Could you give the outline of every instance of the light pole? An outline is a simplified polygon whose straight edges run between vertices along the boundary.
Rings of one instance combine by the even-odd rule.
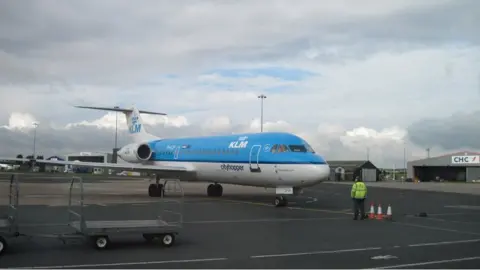
[[[403,159],[405,171],[404,180],[403,180],[404,182],[407,177],[407,170],[408,172],[407,168],[406,153],[406,143],[404,143],[403,155]]]
[[[33,147],[33,159],[35,159],[36,149],[36,132],[38,125],[38,123],[34,122],[36,123],[33,123],[34,128],[34,132]]]
[[[114,149],[117,149],[117,145],[118,133],[118,111],[114,112],[116,113],[116,119],[115,134],[115,140]],[[116,106],[113,108],[117,109],[120,107]]]
[[[263,132],[263,102],[266,97],[264,94],[262,94],[257,97],[261,99],[261,132]]]

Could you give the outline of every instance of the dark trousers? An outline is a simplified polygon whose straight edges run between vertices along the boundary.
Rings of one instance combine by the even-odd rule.
[[[360,212],[360,218],[363,219],[365,218],[365,212],[364,205],[365,199],[353,199],[354,203],[354,218],[357,219]]]

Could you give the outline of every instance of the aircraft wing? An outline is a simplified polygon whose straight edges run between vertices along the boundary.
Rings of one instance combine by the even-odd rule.
[[[129,171],[146,172],[193,172],[195,169],[182,166],[164,166],[154,165],[132,164],[105,163],[87,162],[59,161],[57,160],[36,160],[12,158],[0,158],[0,160],[8,162],[28,162],[33,161],[38,164],[39,163],[54,165],[58,165],[63,166],[68,165],[86,167],[90,167],[110,169],[117,169]]]

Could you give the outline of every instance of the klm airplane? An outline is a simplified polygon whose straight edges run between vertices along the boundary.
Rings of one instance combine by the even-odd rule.
[[[275,206],[287,206],[287,195],[296,195],[301,193],[302,188],[312,186],[325,180],[329,177],[330,169],[325,159],[318,155],[306,141],[293,134],[281,132],[272,132],[254,133],[220,136],[212,136],[181,138],[160,138],[148,133],[144,128],[140,114],[166,115],[165,114],[138,110],[134,107],[128,109],[103,107],[75,106],[81,108],[121,112],[126,115],[128,130],[134,142],[121,148],[118,152],[118,156],[130,164],[97,163],[81,162],[82,167],[90,167],[152,172],[157,176],[157,184],[150,184],[148,191],[149,197],[163,196],[163,185],[158,182],[160,178],[177,178],[183,181],[190,181],[212,183],[207,186],[207,195],[214,197],[222,196],[223,190],[221,183],[269,188],[275,188],[277,195],[274,202]],[[36,162],[60,165],[79,165],[79,162],[36,160]]]

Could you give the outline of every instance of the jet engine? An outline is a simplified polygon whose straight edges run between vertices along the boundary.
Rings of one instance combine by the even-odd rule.
[[[143,144],[132,144],[125,146],[118,151],[117,153],[120,158],[127,162],[134,163],[141,163],[149,160],[152,156],[153,152],[149,145],[145,143],[141,143]]]

